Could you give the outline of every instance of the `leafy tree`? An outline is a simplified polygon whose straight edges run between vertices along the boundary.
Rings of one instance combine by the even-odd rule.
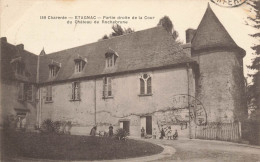
[[[100,39],[102,40],[107,39],[118,36],[131,33],[134,32],[134,29],[131,29],[130,27],[126,29],[123,29],[120,25],[116,24],[112,26],[113,31],[109,36],[105,35]]]
[[[254,34],[250,35],[253,37],[258,41],[258,44],[252,46],[251,48],[255,51],[254,55],[257,56],[252,60],[252,64],[247,67],[253,70],[256,71],[254,74],[249,74],[249,77],[252,77],[252,85],[251,83],[248,87],[247,97],[249,108],[254,109],[252,116],[251,115],[252,119],[259,119],[260,121],[260,46],[259,42],[260,38],[260,31],[259,33],[260,25],[260,1],[258,0],[248,0],[247,3],[247,5],[251,8],[250,11],[250,16],[248,16],[248,24],[257,29],[258,32]]]
[[[167,31],[172,34],[172,35],[174,39],[175,40],[176,40],[178,36],[178,32],[175,30],[174,29],[173,23],[172,22],[168,16],[166,16],[162,17],[159,21],[159,22],[157,26],[163,26],[166,30]]]

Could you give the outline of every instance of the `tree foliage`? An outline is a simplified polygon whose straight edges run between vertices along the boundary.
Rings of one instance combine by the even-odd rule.
[[[258,114],[260,115],[260,89],[260,42],[259,44],[260,38],[260,31],[259,33],[260,25],[260,1],[258,0],[248,0],[247,3],[247,4],[250,8],[250,12],[248,17],[248,21],[247,24],[251,26],[256,29],[257,29],[257,33],[249,35],[256,39],[258,43],[254,45],[251,47],[254,51],[255,58],[252,60],[252,64],[249,66],[247,67],[257,72],[250,74],[249,73],[249,77],[252,77],[252,85],[251,83],[248,87],[247,98],[249,105],[249,107],[253,107],[254,110],[255,108],[255,114],[252,115],[256,117],[255,115]]]
[[[125,28],[123,29],[120,25],[116,24],[112,26],[113,31],[110,35],[109,33],[109,37],[108,35],[104,35],[101,39],[102,40],[107,39],[118,36],[131,33],[134,32],[134,29],[131,29],[130,27],[126,29]]]
[[[174,39],[175,40],[176,40],[178,36],[178,32],[175,30],[174,29],[173,23],[172,22],[168,16],[166,16],[162,17],[159,21],[159,22],[157,26],[161,26],[165,28],[166,30],[167,31],[172,34],[172,35]]]

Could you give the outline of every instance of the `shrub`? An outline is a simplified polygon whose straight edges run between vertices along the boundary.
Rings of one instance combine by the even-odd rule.
[[[70,134],[70,130],[72,126],[72,125],[71,121],[65,122],[67,121],[62,122],[58,121],[55,121],[55,122],[50,119],[46,119],[46,121],[45,119],[41,126],[40,131],[44,133],[51,133],[60,134],[58,133]]]
[[[54,128],[54,123],[51,119],[48,119],[44,120],[41,126],[41,132],[48,133],[53,133],[55,129]]]
[[[125,140],[126,138],[129,134],[128,132],[121,128],[120,128],[116,131],[115,135],[116,139],[121,140]]]

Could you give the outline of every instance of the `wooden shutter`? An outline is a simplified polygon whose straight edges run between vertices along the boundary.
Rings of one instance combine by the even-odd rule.
[[[107,97],[107,78],[105,76],[103,79],[103,97]]]
[[[75,82],[75,96],[76,94],[75,98],[76,100],[80,100],[80,83],[79,82]]]
[[[151,94],[152,92],[151,78],[151,77],[147,79],[147,94]]]
[[[145,92],[145,83],[143,79],[141,77],[140,80],[140,94],[144,94]]]
[[[71,99],[74,100],[75,98],[75,82],[72,82],[72,90]]]
[[[112,81],[111,77],[108,77],[107,80],[107,88],[108,90],[107,89],[108,96],[112,96]]]

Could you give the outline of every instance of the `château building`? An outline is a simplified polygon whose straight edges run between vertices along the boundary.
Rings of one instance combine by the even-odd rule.
[[[11,115],[16,118],[16,127],[23,127],[23,122],[26,118],[25,126],[28,130],[39,127],[44,120],[49,119],[56,121],[72,121],[72,134],[89,134],[90,130],[94,125],[98,125],[98,129],[107,131],[110,124],[117,128],[121,127],[129,132],[131,136],[140,136],[140,131],[143,126],[148,135],[166,126],[178,131],[180,136],[186,137],[194,135],[194,127],[212,122],[227,123],[244,120],[247,116],[247,110],[244,100],[243,58],[246,52],[236,44],[208,5],[208,7],[197,29],[186,29],[186,44],[180,44],[175,41],[170,33],[160,26],[96,42],[48,54],[43,50],[37,55],[25,50],[22,44],[16,46],[9,43],[6,38],[1,38],[1,113],[3,117],[1,122],[2,126]]]

